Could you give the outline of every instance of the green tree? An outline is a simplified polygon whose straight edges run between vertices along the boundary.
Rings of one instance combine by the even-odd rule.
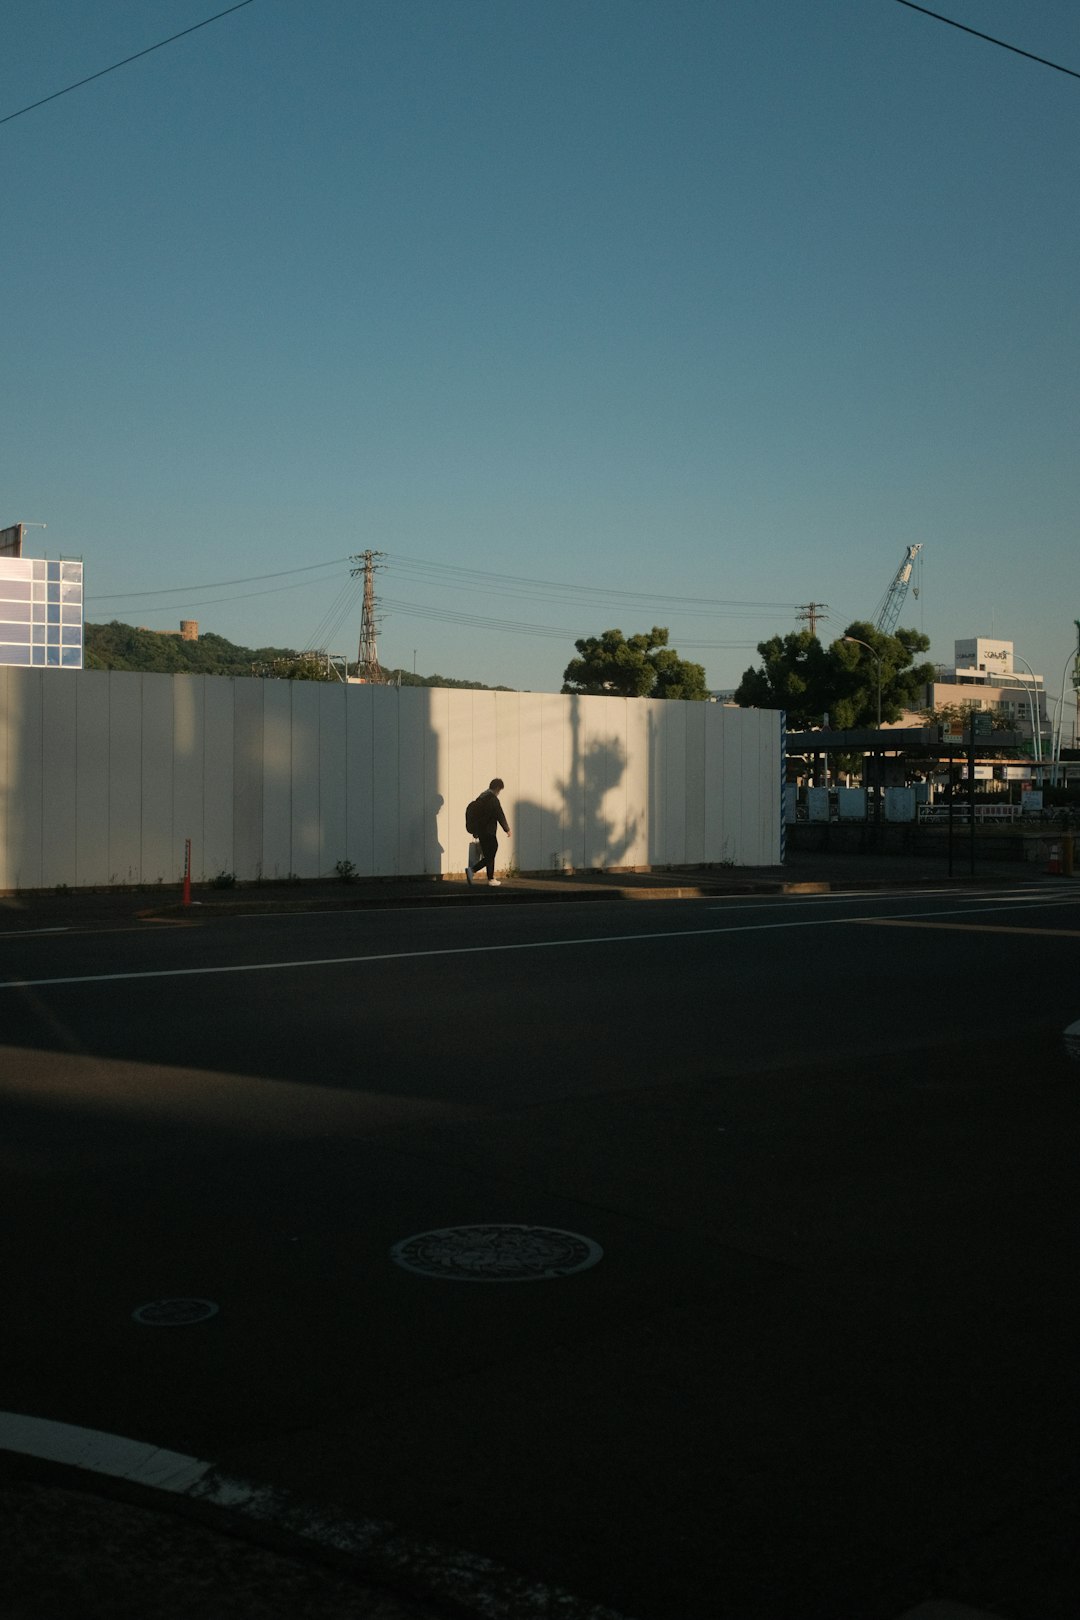
[[[918,707],[923,688],[934,679],[934,665],[927,663],[914,664],[915,656],[929,648],[929,639],[917,631],[900,629],[890,637],[866,621],[855,621],[827,649],[808,631],[796,632],[758,644],[762,667],[747,669],[734,697],[741,706],[786,709],[790,729],[808,729],[822,724],[826,713],[833,729],[871,727],[876,724],[880,659],[881,721],[896,722],[906,710]]]
[[[899,629],[888,636],[867,621],[854,621],[843,635],[857,639],[849,641],[842,637],[832,643],[827,651],[831,666],[832,700],[829,706],[831,724],[839,729],[875,726],[877,714],[880,659],[881,722],[896,723],[905,712],[920,708],[924,688],[935,679],[935,666],[928,662],[914,664],[915,655],[929,650],[929,638],[915,630]]]
[[[821,724],[825,712],[829,710],[832,687],[828,657],[817,637],[807,630],[774,637],[759,644],[757,649],[762,659],[761,668],[747,668],[735,693],[735,700],[740,706],[786,710],[789,728],[800,730]]]
[[[703,666],[683,659],[667,646],[668,629],[654,626],[651,631],[626,638],[620,629],[608,629],[598,637],[583,638],[574,642],[579,656],[571,660],[564,671],[563,694],[645,697],[699,701],[708,697]]]

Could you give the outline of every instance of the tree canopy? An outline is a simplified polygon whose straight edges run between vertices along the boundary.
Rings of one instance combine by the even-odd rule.
[[[900,629],[888,636],[867,621],[855,621],[825,649],[810,631],[793,632],[758,644],[762,666],[746,670],[734,697],[739,706],[785,709],[791,729],[809,729],[823,724],[825,715],[834,729],[874,726],[877,718],[879,669],[882,723],[896,722],[906,710],[918,708],[923,687],[934,680],[934,666],[927,662],[915,664],[915,656],[929,649],[929,638],[917,631]]]
[[[298,680],[340,680],[340,674],[328,669],[324,657],[279,647],[245,648],[211,632],[202,633],[197,640],[186,641],[174,634],[164,634],[114,621],[107,624],[84,624],[85,666],[90,669],[276,678]],[[449,678],[438,675],[422,676],[400,670],[386,671],[387,684],[491,690],[482,683]],[[357,674],[360,666],[354,662],[348,666],[350,674]],[[494,690],[511,690],[500,686]]]
[[[563,694],[606,695],[699,701],[708,697],[703,666],[681,658],[675,649],[668,648],[668,629],[654,626],[651,630],[626,638],[620,629],[608,629],[598,637],[583,638],[574,642],[579,656],[571,660],[564,671]]]

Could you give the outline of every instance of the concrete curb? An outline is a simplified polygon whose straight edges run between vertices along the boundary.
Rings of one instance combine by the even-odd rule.
[[[37,1483],[82,1492],[88,1503],[105,1497],[121,1508],[142,1506],[277,1554],[319,1562],[377,1590],[379,1616],[400,1596],[402,1620],[453,1614],[490,1620],[596,1620],[629,1620],[614,1609],[514,1572],[487,1558],[406,1533],[390,1522],[311,1505],[289,1491],[231,1476],[213,1464],[109,1433],[5,1411],[0,1414],[0,1454],[26,1462]],[[369,1612],[358,1597],[357,1617]]]

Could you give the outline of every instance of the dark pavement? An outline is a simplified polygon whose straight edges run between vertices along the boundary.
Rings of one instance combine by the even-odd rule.
[[[948,1193],[910,1256],[893,1251],[907,1191],[891,1160],[899,1113],[886,1083],[903,1066],[903,1009],[941,1014],[941,1004],[916,980],[898,991],[897,1058],[879,1065],[884,1088],[878,1116],[863,1117],[858,1152],[878,1168],[878,1195],[866,1206],[865,1183],[849,1188],[847,1152],[829,1147],[849,1128],[847,1087],[822,1031],[801,1075],[773,1090],[745,1091],[735,1109],[745,1155],[716,1189],[716,1272],[706,1293],[696,1297],[692,1265],[674,1271],[663,1308],[682,1323],[682,1359],[698,1368],[714,1355],[731,1298],[756,1331],[742,1346],[729,1346],[723,1375],[757,1399],[759,1355],[774,1356],[786,1379],[771,1390],[769,1409],[753,1415],[757,1430],[774,1438],[795,1433],[804,1476],[819,1478],[821,1499],[805,1501],[803,1534],[808,1585],[822,1587],[820,1540],[850,1487],[830,1467],[830,1436],[839,1417],[829,1409],[832,1373],[809,1347],[805,1364],[795,1370],[782,1352],[788,1319],[814,1317],[814,1291],[853,1347],[852,1366],[865,1356],[865,1387],[854,1394],[869,1457],[898,1445],[889,1407],[890,1382],[907,1389],[912,1369],[903,1362],[905,1300],[895,1293],[898,1278],[934,1301],[925,1346],[928,1381],[988,1411],[994,1404],[1002,1338],[1015,1346],[1017,1382],[1004,1402],[1027,1401],[1036,1427],[1047,1421],[1038,1409],[1039,1355],[1030,1356],[1030,1335],[1044,1332],[1044,1355],[1061,1342],[1054,1323],[1054,1287],[1072,1293],[1071,1274],[1058,1276],[1061,1250],[1049,1242],[1042,1257],[1037,1220],[1028,1218],[1020,1191],[1045,1158],[1067,1161],[1075,1119],[1072,1094],[1061,1087],[1039,1094],[1030,1132],[1013,1112],[1014,1096],[1007,1087],[991,1096],[991,1109],[1008,1128],[979,1141],[988,1159],[963,1171],[985,1196],[1000,1185],[998,1207],[983,1212],[990,1239],[971,1228],[970,1262],[990,1298],[1001,1265],[1003,1310],[975,1325],[950,1304],[951,1268],[933,1244],[934,1219],[954,1237],[966,1227]],[[162,1491],[135,1480],[13,1450],[0,1453],[0,1503],[10,1532],[0,1582],[2,1620],[53,1620],[53,1616],[134,1617],[241,1616],[269,1620],[304,1614],[316,1620],[436,1620],[437,1616],[488,1615],[494,1620],[600,1620],[616,1611],[516,1577],[512,1569],[458,1553],[456,1539],[423,1543],[380,1520],[350,1526],[323,1511],[306,1518],[302,1501],[222,1503],[228,1491]],[[449,882],[326,883],[195,890],[190,911],[177,895],[134,891],[0,896],[0,934],[137,929],[183,927],[195,921],[328,910],[403,909],[421,914],[463,906],[509,909],[540,904],[638,902],[733,896],[877,894],[971,889],[967,871],[949,882],[942,861],[899,858],[791,856],[784,869],[560,876],[509,880],[496,892]],[[1007,1620],[1044,1620],[1018,1598],[1024,1561],[1041,1556],[1045,1564],[1033,1587],[1056,1592],[1053,1620],[1070,1612],[1068,1590],[1080,1593],[1075,1517],[1078,1501],[1051,1487],[1043,1504],[1027,1502],[1019,1514],[1011,1505],[1008,1465],[1002,1475],[1001,1522],[990,1536],[977,1516],[959,1535],[969,1539],[970,1590],[1001,1594],[991,1611]],[[618,1389],[620,1406],[655,1407],[657,1432],[643,1439],[641,1491],[651,1490],[649,1475],[673,1450],[701,1469],[702,1498],[716,1496],[707,1458],[694,1457],[695,1412],[680,1409],[681,1374],[659,1343],[650,1352],[647,1317],[631,1374],[599,1356],[594,1365],[595,1387],[578,1391],[580,1429],[595,1447],[619,1449],[596,1416],[608,1389]],[[726,1132],[731,1116],[692,1096],[688,1084],[684,1116],[662,1101],[627,1123],[621,1153],[647,1166],[654,1134],[663,1129],[676,1151],[649,1191],[654,1219],[675,1229],[694,1217],[693,1198],[679,1183],[680,1132]],[[627,1188],[620,1165],[600,1173],[577,1144],[577,1132],[606,1129],[602,1093],[568,1101],[558,1140],[562,1155],[582,1158],[582,1181],[596,1203],[596,1227],[624,1225]],[[964,1152],[968,1081],[938,1094],[927,1085],[920,1149],[947,1189],[949,1156]],[[957,1620],[981,1611],[947,1606],[949,1594],[934,1587],[934,1548],[914,1546],[894,1610],[875,1607],[872,1614],[918,1612],[919,1620]],[[472,1117],[466,1128],[478,1163],[525,1161],[532,1126]],[[744,1452],[735,1469],[743,1500],[728,1503],[732,1522],[764,1523],[777,1459]],[[924,1472],[928,1500],[948,1488],[962,1495],[963,1471],[944,1453],[904,1459],[899,1465],[915,1481]],[[809,1227],[795,1232],[768,1206],[780,1154],[782,1174],[800,1181]],[[386,1415],[371,1418],[373,1455],[394,1445],[395,1424],[414,1401],[405,1371],[400,1391],[389,1388]],[[978,865],[973,883],[1006,889],[1040,881],[1044,874],[1018,865]],[[523,1366],[520,1399],[552,1376],[566,1387],[581,1371],[567,1341],[565,1364]],[[442,1504],[454,1482],[434,1479],[416,1492],[436,1530],[457,1520]],[[762,1249],[759,1256],[724,1245],[725,1223],[743,1222],[749,1209]],[[559,1490],[559,1455],[537,1435],[535,1465],[549,1492]],[[614,1264],[595,1305],[598,1352],[603,1349],[602,1317],[618,1300],[621,1285]],[[677,1559],[680,1527],[656,1500],[658,1550]],[[1011,1042],[1007,1016],[998,1030],[1001,1062],[1015,1064],[1031,1040]],[[687,1557],[708,1561],[705,1524],[685,1526]],[[496,1448],[485,1464],[512,1499],[516,1482]],[[727,1605],[723,1564],[716,1566],[717,1616],[735,1620],[740,1612]],[[790,1144],[771,1125],[778,1098],[792,1121]],[[972,1434],[969,1453],[994,1468],[993,1444]],[[913,1426],[912,1445],[923,1445],[934,1424],[930,1407]],[[803,1611],[791,1590],[774,1620],[802,1620]],[[276,1448],[248,1444],[237,1449],[250,1461],[264,1454],[270,1471]],[[897,1350],[881,1342],[881,1321],[895,1315]],[[863,1320],[859,1299],[874,1296],[874,1326]],[[423,1416],[432,1425],[449,1421],[436,1402]],[[829,1270],[802,1266],[808,1256],[825,1252]],[[207,1051],[230,1037],[221,1029],[206,1031]],[[559,1201],[537,1199],[535,1218],[541,1221]],[[862,1269],[880,1262],[881,1283],[866,1282]],[[1056,1455],[1057,1441],[1041,1434],[1032,1440]],[[912,1503],[912,1524],[936,1522]],[[1044,1133],[1053,1128],[1058,1152],[1050,1156]],[[951,1059],[962,1066],[965,1043],[957,1041]],[[919,1557],[926,1553],[925,1585],[920,1585]],[[496,1342],[501,1329],[493,1318],[486,1328]],[[862,1235],[849,1253],[851,1223]],[[757,993],[769,999],[776,987],[762,983]],[[649,1612],[669,1615],[654,1596]],[[1060,890],[1072,896],[1075,882],[1061,881]],[[1026,1288],[1014,1288],[1020,1271],[1027,1273]],[[893,1532],[881,1525],[882,1543],[889,1544]],[[451,1318],[462,1302],[447,1303]]]

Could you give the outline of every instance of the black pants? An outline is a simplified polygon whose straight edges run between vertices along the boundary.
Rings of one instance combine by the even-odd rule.
[[[474,872],[479,871],[480,867],[486,865],[487,875],[489,881],[494,878],[495,868],[495,860],[498,848],[498,841],[495,832],[483,832],[476,837],[481,849],[481,860],[477,863],[472,864],[471,868]]]

